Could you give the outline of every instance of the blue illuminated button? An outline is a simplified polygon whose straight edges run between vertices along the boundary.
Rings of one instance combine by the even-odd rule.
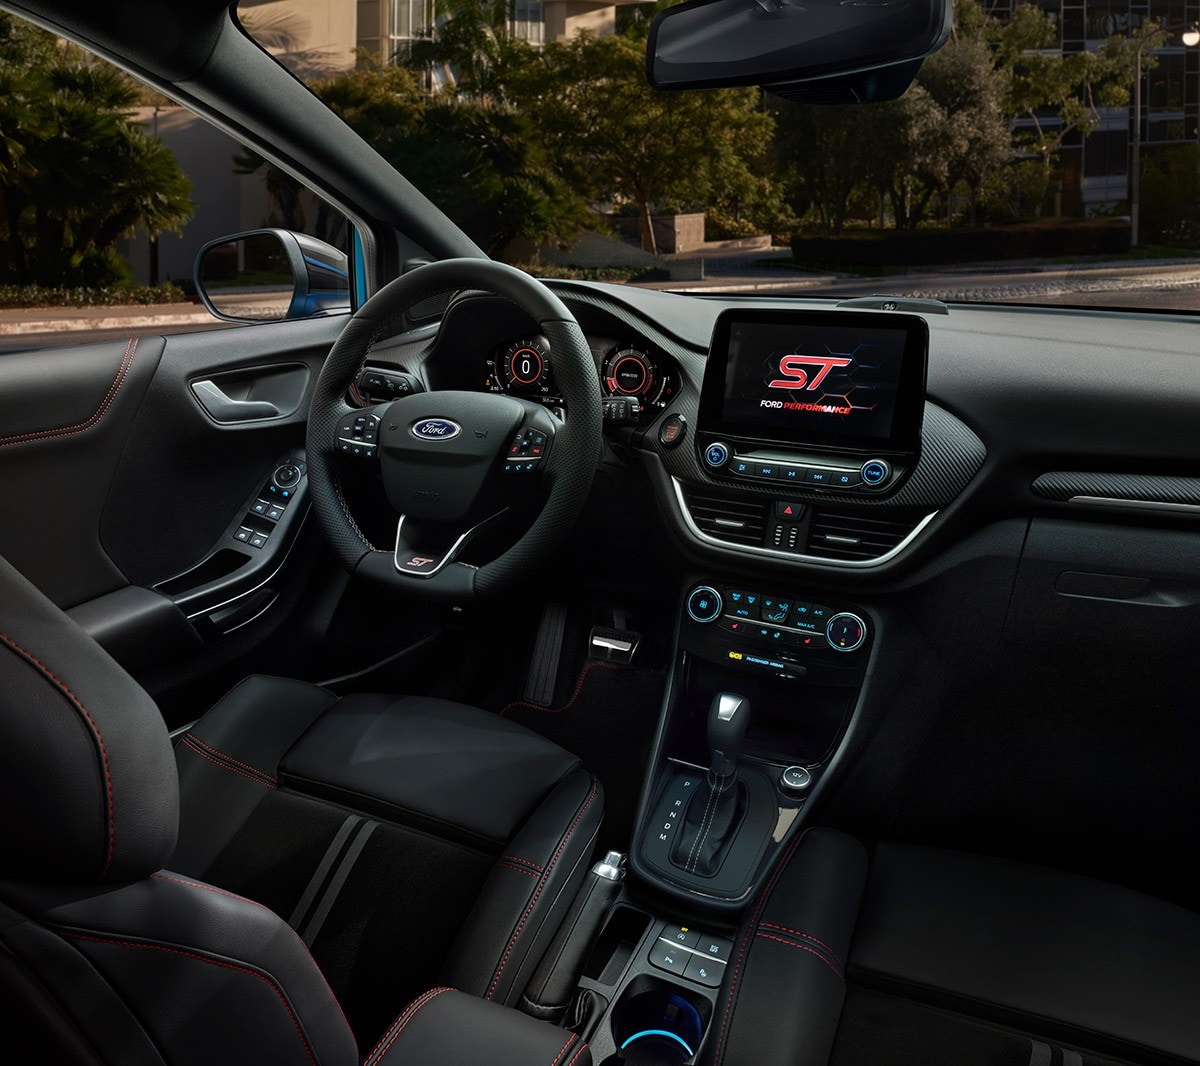
[[[700,586],[693,590],[687,599],[686,606],[687,612],[692,619],[701,623],[708,623],[714,621],[720,616],[723,604],[720,594],[709,586]]]
[[[793,601],[764,596],[761,605],[761,617],[763,621],[786,625]]]
[[[810,617],[815,621],[823,621],[827,620],[831,613],[829,608],[825,606],[816,604],[810,605]]]
[[[780,469],[780,475],[783,480],[801,482],[804,480],[806,471],[804,467],[784,467]]]
[[[864,483],[873,486],[883,483],[889,476],[891,472],[890,464],[880,458],[866,461],[861,468],[861,475]]]
[[[731,472],[738,475],[754,476],[755,472],[755,464],[750,463],[743,460],[735,460],[730,467]]]
[[[833,477],[833,484],[843,488],[856,486],[860,483],[861,479],[859,471],[836,471]]]
[[[805,482],[812,484],[826,484],[832,482],[832,472],[828,470],[818,469],[810,469],[806,471]]]
[[[712,468],[719,468],[725,465],[729,458],[729,451],[726,445],[722,443],[713,443],[708,446],[704,453],[705,462]]]
[[[766,464],[758,464],[756,468],[756,476],[764,478],[775,478],[779,476],[779,468],[777,464],[771,463]]]

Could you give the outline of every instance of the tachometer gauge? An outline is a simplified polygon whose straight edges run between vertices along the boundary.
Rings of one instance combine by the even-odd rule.
[[[541,335],[521,339],[510,344],[489,361],[492,381],[503,391],[539,396],[549,394],[552,382],[548,341]]]
[[[663,386],[663,380],[654,362],[647,353],[631,347],[617,348],[607,357],[603,368],[602,377],[605,393],[614,396],[636,396],[648,403],[656,402]]]

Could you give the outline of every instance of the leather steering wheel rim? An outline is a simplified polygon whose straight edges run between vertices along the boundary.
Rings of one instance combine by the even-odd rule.
[[[577,321],[560,299],[535,278],[510,266],[487,259],[460,258],[425,265],[390,282],[355,312],[326,358],[315,385],[310,405],[306,444],[309,487],[318,522],[338,560],[351,574],[428,599],[452,601],[495,596],[535,569],[564,538],[580,514],[590,490],[602,444],[601,396],[593,356]],[[468,289],[504,297],[532,316],[555,354],[554,373],[569,415],[555,434],[554,448],[543,478],[548,490],[544,506],[518,541],[496,558],[478,567],[455,561],[429,579],[417,580],[396,570],[392,551],[372,544],[357,525],[347,505],[340,482],[335,437],[338,421],[356,410],[344,401],[349,385],[381,336],[413,305],[427,299]]]

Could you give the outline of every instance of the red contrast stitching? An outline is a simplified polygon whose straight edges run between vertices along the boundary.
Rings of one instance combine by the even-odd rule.
[[[206,743],[193,733],[189,732],[184,734],[184,738],[212,753],[270,781],[277,785],[277,778],[246,763]]]
[[[508,855],[504,855],[499,861],[508,861],[525,865],[533,868],[541,872],[545,868],[527,859]]]
[[[787,851],[777,866],[759,901],[742,942],[732,979],[729,996],[723,1016],[720,1035],[714,1060],[714,1066],[719,1066],[722,1060],[724,1044],[726,1039],[731,1011],[735,1001],[742,966],[749,941],[758,924],[758,920],[780,875],[790,859],[803,834],[798,834],[793,840]]]
[[[578,1061],[588,1049],[588,1044],[584,1043],[580,1047],[567,1065],[568,1066],[576,1066]]]
[[[253,976],[264,982],[274,991],[287,1013],[299,1037],[306,1055],[312,1065],[317,1066],[315,1058],[297,1017],[282,990],[274,979],[263,972],[222,960],[168,946],[144,942],[123,940],[92,936],[61,929],[60,935],[80,940],[161,951],[200,961]]]
[[[492,999],[508,960],[522,931],[548,880],[549,876],[570,838],[596,794],[596,783],[593,779],[590,791],[574,821],[562,839],[540,880],[527,907],[510,940],[485,997],[488,1001]]]
[[[251,775],[211,756],[201,749],[190,743],[189,737],[185,735],[181,740],[181,744],[189,750],[221,768],[240,776],[264,787],[275,789],[277,785],[261,777]]]
[[[152,878],[198,889],[229,898],[250,905],[266,912],[276,919],[281,921],[273,910],[260,903],[242,896],[206,884],[184,880],[161,873],[151,874]],[[314,959],[313,964],[351,1035],[353,1036],[353,1032],[337,998]],[[307,946],[291,926],[285,926],[300,944],[311,960],[312,956]]]
[[[840,970],[836,967],[820,953],[805,945],[790,941],[767,933],[757,932],[756,937],[769,940],[805,951],[820,959],[827,966],[841,979],[843,976]]]
[[[521,700],[513,701],[503,707],[498,714],[505,717],[510,710],[520,707],[524,707],[545,713],[559,713],[569,710],[578,699],[588,674],[595,668],[601,668],[613,670],[627,671],[631,668],[622,665],[599,660],[593,660],[586,665],[581,672],[574,691],[568,702],[558,708],[548,708],[541,705]],[[648,676],[656,672],[650,670],[630,671],[638,676]]]
[[[558,1066],[570,1046],[577,1038],[577,1034],[571,1033],[567,1041],[554,1058],[549,1066]]]
[[[418,1011],[442,993],[454,990],[448,987],[442,987],[429,991],[408,1006],[381,1040],[369,1057],[364,1062],[364,1066],[372,1066],[380,1060],[387,1052]]]
[[[0,641],[32,665],[57,688],[84,717],[89,724],[98,745],[104,775],[106,798],[107,832],[108,836],[106,858],[98,879],[102,879],[108,871],[113,858],[115,843],[115,823],[112,781],[105,742],[96,722],[79,699],[62,680],[57,677],[51,669],[5,634],[0,631]]]
[[[512,865],[512,864],[499,861],[495,865],[515,872],[523,873],[528,876],[536,878],[540,876],[537,872]]]
[[[771,923],[764,922],[760,923],[759,928],[768,928],[790,933],[796,936],[809,940],[823,948],[836,961],[841,965],[841,959],[839,953],[835,951],[821,940],[810,934],[787,927]]]
[[[49,429],[29,431],[0,438],[0,447],[65,437],[85,432],[95,427],[106,415],[128,375],[138,344],[138,339],[134,338],[128,342],[121,362],[113,379],[99,405],[86,419],[73,425]]]

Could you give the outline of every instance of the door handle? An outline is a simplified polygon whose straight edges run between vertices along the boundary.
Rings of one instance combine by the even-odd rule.
[[[239,400],[228,396],[220,386],[208,378],[191,384],[192,391],[206,412],[217,422],[239,422],[279,418],[283,413],[275,403],[263,400]]]

